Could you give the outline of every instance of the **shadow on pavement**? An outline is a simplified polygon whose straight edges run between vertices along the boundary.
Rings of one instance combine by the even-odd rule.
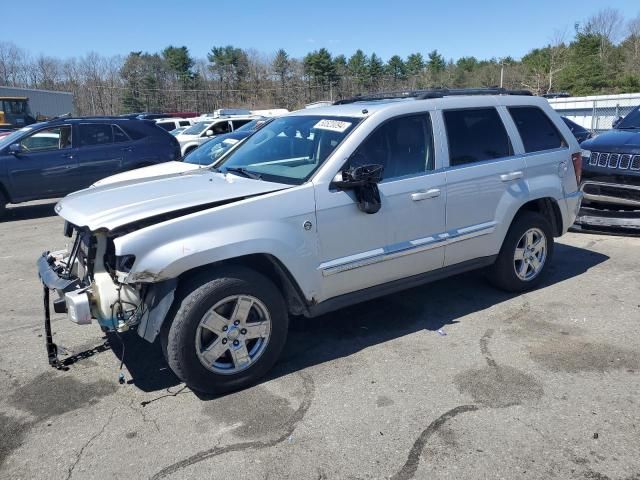
[[[292,318],[287,342],[279,362],[264,381],[272,379],[339,358],[348,356],[368,347],[423,330],[433,331],[459,323],[461,318],[517,296],[494,289],[486,281],[481,271],[467,273],[360,304],[315,318]],[[145,392],[161,390],[177,385],[179,381],[167,366],[157,341],[153,346],[133,333],[121,336],[125,344],[124,362],[133,378],[132,383]],[[608,256],[593,251],[557,243],[554,258],[544,282],[539,288],[545,288],[582,274],[591,268],[608,260]],[[114,334],[109,336],[109,343],[117,357],[122,359],[122,346]],[[205,400],[212,397],[200,396]]]
[[[13,221],[28,220],[49,217],[57,215],[54,208],[56,201],[45,203],[41,203],[33,205],[20,205],[9,207],[6,210],[4,216],[0,219],[0,223],[4,222],[7,223]]]

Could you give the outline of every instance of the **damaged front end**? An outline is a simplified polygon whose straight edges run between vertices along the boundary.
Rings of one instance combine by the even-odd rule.
[[[104,332],[125,332],[137,326],[139,335],[152,342],[156,337],[161,324],[172,302],[176,279],[155,283],[127,282],[128,273],[135,261],[132,255],[116,256],[113,242],[115,235],[107,231],[92,232],[85,228],[78,228],[66,221],[64,235],[75,239],[70,249],[52,252],[44,252],[37,262],[39,276],[44,286],[45,318],[45,328],[49,363],[56,368],[63,367],[57,356],[57,348],[52,340],[49,310],[50,306],[49,291],[55,291],[58,297],[53,302],[54,312],[66,313],[69,320],[79,325],[90,324],[95,319]]]

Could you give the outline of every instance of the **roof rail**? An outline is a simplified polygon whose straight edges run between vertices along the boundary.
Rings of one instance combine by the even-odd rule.
[[[347,104],[362,101],[369,101],[393,99],[411,98],[419,100],[426,99],[441,98],[447,96],[474,95],[518,95],[533,96],[529,90],[513,90],[497,87],[491,87],[489,88],[440,88],[419,90],[403,91],[383,92],[366,95],[360,95],[336,101],[332,104],[336,105]]]

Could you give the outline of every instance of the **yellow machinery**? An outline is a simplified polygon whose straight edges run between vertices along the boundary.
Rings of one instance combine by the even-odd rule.
[[[28,97],[0,96],[0,128],[19,128],[35,122],[35,119],[32,117],[28,101]]]

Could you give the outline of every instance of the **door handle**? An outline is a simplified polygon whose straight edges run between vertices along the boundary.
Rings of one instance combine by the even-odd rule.
[[[504,174],[500,175],[500,180],[504,182],[507,182],[523,178],[523,176],[524,176],[522,171],[514,171],[516,172],[511,172],[507,174]]]
[[[133,151],[133,147],[125,147],[121,148],[122,151],[129,152]]]
[[[434,198],[440,196],[441,191],[439,190],[441,189],[434,188],[436,189],[432,189],[425,191],[420,191],[412,193],[411,194],[411,199],[414,201],[419,201],[427,199]]]
[[[74,155],[72,154],[63,154],[62,157],[64,158],[73,159],[74,157]]]

